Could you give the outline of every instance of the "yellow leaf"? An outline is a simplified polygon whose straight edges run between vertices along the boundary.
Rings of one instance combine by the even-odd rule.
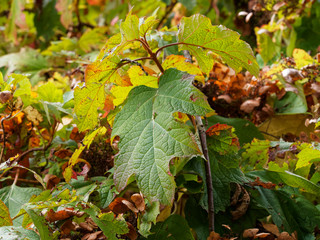
[[[184,71],[192,75],[196,75],[196,77],[195,79],[203,83],[204,83],[204,77],[200,69],[195,65],[191,63],[187,62],[185,57],[180,55],[169,55],[165,60],[162,65],[165,71],[166,70],[170,68],[175,68],[181,71]]]
[[[133,66],[128,70],[128,74],[130,78],[130,80],[134,87],[135,86],[144,85],[148,87],[154,88],[158,88],[158,78],[154,76],[146,75],[141,68],[142,67],[137,66]]]
[[[113,86],[111,90],[111,94],[112,93],[114,97],[113,103],[116,107],[117,106],[123,103],[127,97],[129,93],[134,86],[128,86],[124,87],[120,86]]]
[[[297,68],[301,69],[303,67],[310,64],[313,64],[314,62],[313,58],[305,51],[301,49],[297,49],[297,48],[293,50],[293,57],[296,64]]]
[[[10,216],[9,210],[8,208],[2,200],[0,200],[0,227],[5,226],[11,226],[13,225],[12,220]]]

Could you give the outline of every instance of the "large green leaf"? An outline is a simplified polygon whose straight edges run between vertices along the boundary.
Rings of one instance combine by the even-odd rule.
[[[181,112],[193,115],[203,115],[212,111],[207,102],[204,95],[191,84],[193,78],[192,76],[174,69],[169,69],[161,76],[158,89],[151,88],[144,86],[138,86],[131,91],[125,104],[121,112],[117,114],[114,123],[112,136],[120,135],[120,140],[119,144],[120,152],[116,157],[115,164],[114,180],[119,190],[124,189],[130,176],[135,175],[139,187],[145,196],[152,200],[159,200],[163,203],[169,204],[173,199],[175,187],[174,179],[169,170],[169,162],[172,158],[185,156],[200,155],[201,153],[193,135],[189,128],[175,120],[172,114],[175,112]]]
[[[19,239],[28,240],[40,240],[40,239],[39,235],[35,232],[31,230],[25,229],[23,227],[19,226],[19,227],[10,226],[6,226],[4,227],[0,227],[0,240],[15,240]]]
[[[25,188],[19,187],[15,185],[10,185],[12,186],[5,187],[1,189],[0,190],[0,199],[5,203],[9,210],[10,214],[11,218],[12,217],[16,216],[20,209],[21,209],[22,205],[28,202],[32,195],[41,193],[41,189],[31,187],[27,188]],[[14,224],[21,225],[22,219],[23,218],[20,218],[15,221],[14,220]]]
[[[295,231],[298,233],[298,238],[304,240],[314,239],[311,234],[316,226],[320,224],[320,211],[309,201],[300,194],[299,193],[289,189],[279,190],[272,190],[258,187],[259,195],[251,191],[253,195],[254,200],[268,211],[271,216],[273,221],[279,228],[291,233]]]
[[[163,222],[159,222],[150,230],[155,233],[151,235],[146,239],[155,240],[161,239],[166,240],[164,239],[173,240],[194,240],[194,238],[191,232],[187,222],[182,216],[176,215],[172,215]]]
[[[240,39],[240,35],[236,32],[229,29],[223,26],[212,26],[210,19],[202,15],[197,14],[187,18],[185,16],[181,21],[178,34],[179,42],[184,44],[179,45],[179,50],[187,50],[194,56],[195,56],[202,71],[209,73],[213,66],[214,58],[208,54],[208,51],[220,56],[226,63],[236,71],[240,71],[243,66],[245,68],[254,75],[258,75],[259,71],[259,67],[256,61],[251,48],[248,44]]]

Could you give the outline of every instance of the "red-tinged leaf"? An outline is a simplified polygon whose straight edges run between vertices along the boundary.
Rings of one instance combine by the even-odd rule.
[[[76,226],[75,225],[72,221],[71,219],[67,220],[60,228],[60,230],[62,235],[66,235],[70,234],[70,232],[75,230]]]
[[[46,220],[50,222],[53,222],[66,219],[72,216],[73,216],[70,212],[63,210],[59,210],[61,211],[56,212],[52,209],[50,209],[47,213],[45,217]]]
[[[226,124],[220,124],[218,123],[214,125],[209,128],[206,132],[208,136],[212,136],[214,135],[218,136],[222,130],[227,130],[232,129],[232,126],[230,126]]]
[[[259,177],[257,177],[254,182],[248,183],[252,186],[258,186],[268,189],[274,189],[276,186],[277,185],[271,182],[269,182],[265,183],[261,181]]]

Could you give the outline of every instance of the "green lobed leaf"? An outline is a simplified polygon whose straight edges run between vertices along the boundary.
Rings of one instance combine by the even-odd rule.
[[[130,11],[127,16],[124,22],[122,22],[120,26],[120,30],[122,37],[122,42],[127,41],[131,41],[137,39],[139,39],[139,20],[137,16],[136,15],[132,15],[131,11]]]
[[[25,229],[23,227],[19,226],[20,227],[10,226],[6,226],[4,227],[0,227],[0,240],[15,240],[19,239],[28,240],[40,240],[40,239],[39,235],[35,232],[31,230]]]
[[[117,235],[120,234],[125,234],[129,232],[128,226],[124,218],[120,215],[116,218],[115,218],[113,213],[111,212],[100,214],[98,218],[95,211],[93,208],[89,208],[84,210],[87,214],[89,214],[92,219],[98,226],[103,232],[107,239],[114,240],[118,240]]]
[[[275,109],[277,113],[284,114],[296,114],[305,113],[308,111],[308,107],[306,102],[305,99],[293,92],[286,92],[286,93],[279,101],[276,97],[274,104],[274,109]]]
[[[257,76],[259,73],[259,67],[256,61],[251,48],[248,44],[240,39],[240,35],[236,32],[229,29],[223,26],[212,26],[210,19],[200,14],[197,14],[190,17],[184,17],[181,21],[178,33],[179,42],[184,44],[179,45],[179,50],[188,50],[191,55],[195,56],[202,71],[208,74],[212,68],[214,61],[213,57],[208,55],[208,51],[220,56],[225,62],[237,72],[241,70],[242,67],[246,68],[250,73]]]
[[[155,233],[151,235],[146,239],[154,240],[163,239],[188,240],[194,240],[194,238],[191,232],[187,222],[182,216],[176,215],[171,215],[163,222],[159,222],[150,230]]]
[[[5,90],[10,90],[11,87],[12,89],[12,85],[16,87],[16,89],[14,92],[14,96],[17,97],[26,94],[26,95],[30,95],[31,93],[31,85],[29,80],[27,76],[20,74],[11,74],[9,77]]]
[[[138,86],[131,91],[123,108],[117,115],[114,121],[112,136],[120,136],[119,146],[120,150],[115,160],[115,167],[114,178],[116,186],[120,190],[124,189],[130,176],[135,175],[139,187],[144,195],[153,201],[158,200],[163,203],[169,204],[173,198],[175,187],[174,180],[169,170],[169,162],[172,158],[185,156],[200,155],[201,153],[190,129],[186,126],[176,121],[172,115],[175,112],[181,112],[193,115],[204,115],[212,110],[206,101],[205,96],[191,84],[193,78],[192,76],[174,69],[169,69],[161,76],[158,89],[151,88],[144,86]]]

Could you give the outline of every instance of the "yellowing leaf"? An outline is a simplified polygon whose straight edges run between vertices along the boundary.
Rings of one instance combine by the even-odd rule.
[[[310,146],[310,147],[305,148],[300,151],[297,155],[298,159],[296,166],[296,169],[304,167],[310,165],[311,167],[311,162],[315,161],[316,160],[320,161],[320,151],[316,149],[315,149]]]
[[[296,67],[300,69],[305,66],[310,64],[314,63],[314,61],[312,57],[304,50],[300,49],[294,49],[293,52],[293,57],[296,64]]]
[[[111,88],[111,93],[112,93],[114,97],[113,102],[114,105],[117,106],[123,103],[127,97],[129,93],[134,86],[128,86],[124,87],[120,86],[113,86],[112,90]]]
[[[0,200],[0,227],[7,226],[11,226],[13,225],[12,220],[10,216],[9,210],[8,208],[2,200]]]
[[[151,16],[147,18],[144,20],[143,18],[143,22],[144,23],[140,24],[139,31],[140,36],[142,36],[143,37],[148,31],[152,29],[152,27],[159,21],[156,18],[156,16]]]
[[[146,75],[145,74],[141,68],[142,67],[136,66],[132,66],[128,71],[128,75],[129,75],[132,86],[115,86],[111,89],[111,93],[112,93],[114,97],[113,103],[116,107],[117,106],[123,103],[127,97],[132,88],[136,86],[144,85],[153,88],[158,88],[158,78],[154,76]]]
[[[146,86],[153,88],[158,88],[158,78],[154,76],[149,76],[151,75],[146,76],[142,69],[138,66],[133,66],[128,70],[128,74],[130,78],[130,80],[133,86],[145,85]]]
[[[107,129],[105,127],[101,127],[99,128],[85,137],[80,148],[79,148],[74,152],[69,161],[68,164],[67,168],[64,170],[63,175],[67,183],[68,182],[71,180],[72,170],[73,166],[79,162],[79,161],[83,162],[84,160],[79,158],[79,157],[82,152],[86,147],[89,148],[91,144],[97,135],[103,135],[106,133]]]
[[[162,65],[165,71],[166,70],[170,68],[175,68],[181,71],[184,71],[190,74],[198,76],[195,79],[200,81],[204,83],[204,77],[201,71],[198,67],[191,63],[187,62],[185,57],[180,55],[169,55],[165,60]]]
[[[120,30],[122,37],[122,42],[127,41],[131,41],[137,39],[139,39],[139,20],[137,16],[136,15],[132,15],[130,10],[125,20],[120,26]]]

